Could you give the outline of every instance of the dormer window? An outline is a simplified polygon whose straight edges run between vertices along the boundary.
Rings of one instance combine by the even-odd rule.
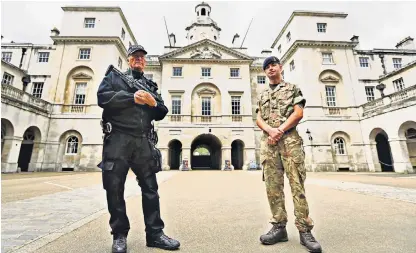
[[[205,16],[206,15],[206,11],[205,8],[202,8],[201,12],[201,16]]]

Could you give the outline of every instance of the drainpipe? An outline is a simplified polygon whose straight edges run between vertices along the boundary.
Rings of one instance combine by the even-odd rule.
[[[20,61],[19,68],[22,68],[23,59],[26,53],[27,49],[26,48],[22,48],[22,56]]]

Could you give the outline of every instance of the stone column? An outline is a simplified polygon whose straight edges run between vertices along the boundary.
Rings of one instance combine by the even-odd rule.
[[[170,170],[170,167],[168,163],[169,158],[169,154],[168,153],[169,149],[165,148],[160,148],[160,150],[162,157],[162,170]]]
[[[4,145],[2,153],[2,172],[18,172],[18,160],[20,152],[20,150],[23,138],[22,137],[10,136],[5,136],[4,139]]]
[[[374,172],[380,172],[381,170],[381,166],[379,162],[378,161],[378,155],[376,146],[376,142],[372,142],[368,143],[365,143],[364,146],[364,150],[366,158],[368,165],[369,171]]]
[[[413,171],[412,165],[410,161],[409,155],[407,147],[406,139],[390,139],[389,142],[391,150],[393,161],[394,171],[400,173],[412,173]]]
[[[190,159],[192,154],[191,153],[191,149],[189,148],[182,148],[182,157],[181,164],[179,168],[179,170],[184,171],[192,170],[191,169],[191,163]],[[188,168],[184,167],[183,162],[185,160],[189,161],[188,162]]]
[[[313,146],[311,145],[306,145],[308,146],[304,146],[305,156],[305,166],[307,171],[314,171],[314,164],[315,164],[313,152]]]
[[[222,151],[221,162],[220,161],[221,168],[219,169],[224,170],[225,168],[225,161],[228,160],[230,161],[230,169],[226,169],[229,170],[234,170],[234,166],[232,165],[231,156],[231,147],[222,147]]]
[[[245,148],[245,152],[244,161],[243,170],[248,170],[250,167],[250,163],[251,161],[255,161],[255,147],[247,147]]]

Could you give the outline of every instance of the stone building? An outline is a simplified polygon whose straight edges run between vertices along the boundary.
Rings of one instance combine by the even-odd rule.
[[[263,50],[259,56],[249,56],[246,48],[242,48],[237,33],[233,38],[231,48],[221,43],[221,28],[211,17],[211,6],[203,2],[195,7],[195,18],[186,29],[187,46],[176,45],[175,35],[171,34],[163,55],[148,55],[145,73],[157,83],[169,112],[165,119],[155,124],[159,138],[158,146],[163,153],[163,169],[186,169],[185,163],[192,169],[224,169],[227,161],[236,169],[247,169],[254,163],[261,167],[259,153],[261,132],[255,123],[255,106],[258,92],[269,85],[261,66],[264,58],[272,53],[282,59],[285,80],[299,85],[307,101],[304,118],[297,128],[304,140],[307,168],[311,171],[336,171],[340,170],[413,172],[416,162],[416,118],[415,113],[416,91],[416,51],[412,38],[408,37],[397,44],[395,49],[382,49],[364,50],[359,48],[359,38],[345,32],[347,14],[323,12],[293,12],[269,50]],[[97,170],[102,150],[102,134],[99,122],[102,110],[97,106],[96,91],[110,63],[122,70],[127,68],[127,48],[137,42],[121,9],[112,7],[64,7],[62,27],[51,29],[52,45],[36,45],[29,43],[2,43],[2,113],[1,120],[2,154],[2,172],[33,171]]]

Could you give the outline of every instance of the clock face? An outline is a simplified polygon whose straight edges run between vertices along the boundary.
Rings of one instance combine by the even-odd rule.
[[[207,38],[207,34],[204,32],[203,31],[200,35],[202,39],[203,39]]]

